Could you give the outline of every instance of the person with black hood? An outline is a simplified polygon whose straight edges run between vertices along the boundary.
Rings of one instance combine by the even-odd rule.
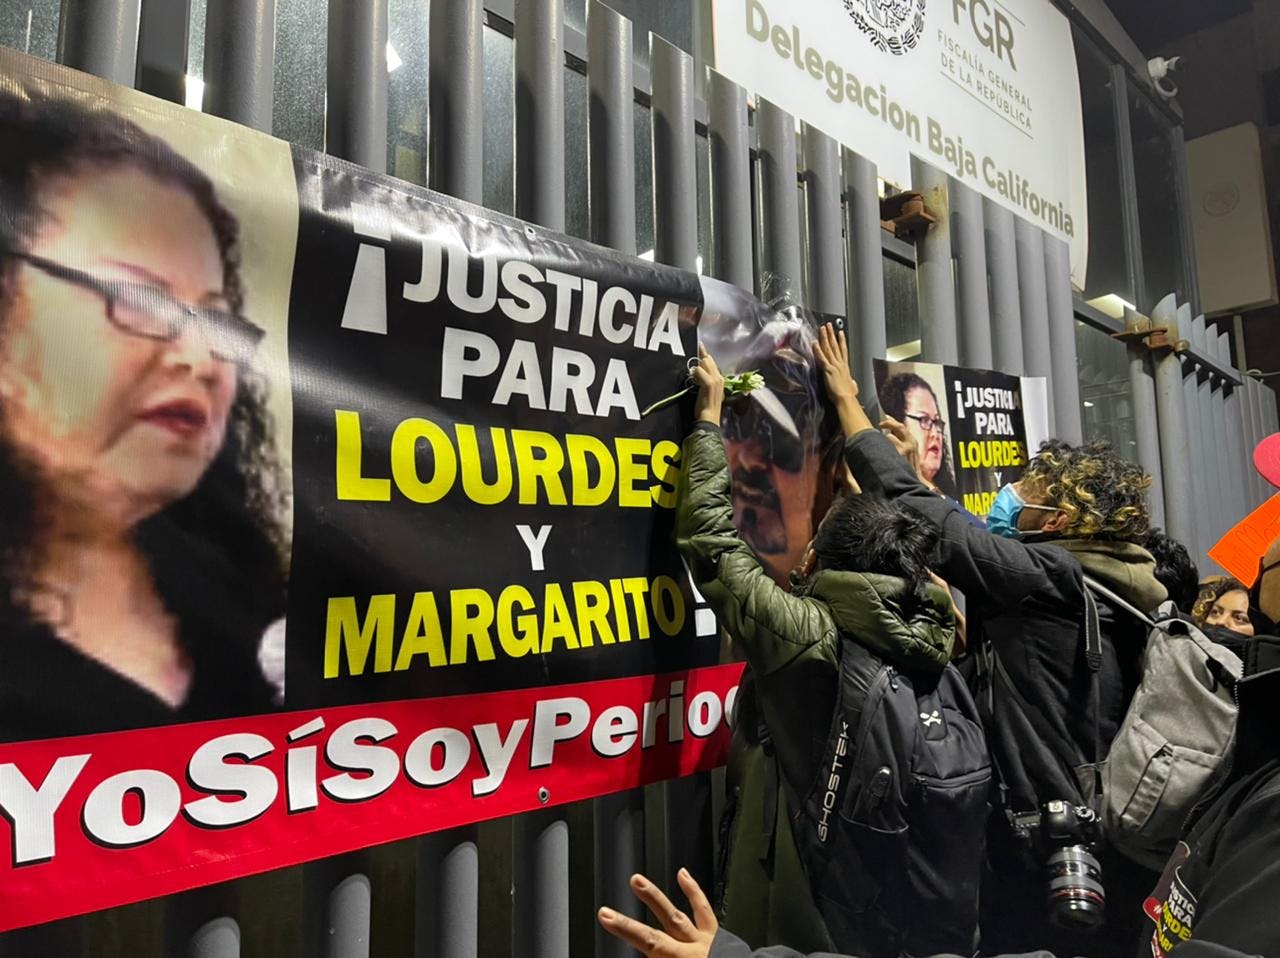
[[[966,595],[970,641],[977,667],[972,675],[1001,782],[1003,813],[995,813],[989,835],[989,877],[984,885],[982,937],[985,954],[1049,947],[1072,953],[1132,955],[1146,874],[1135,873],[1103,845],[1088,826],[1089,811],[1097,802],[1098,770],[1140,679],[1147,628],[1142,622],[1099,597],[1100,655],[1086,655],[1086,574],[1141,610],[1155,609],[1166,597],[1151,555],[1138,544],[1150,529],[1145,494],[1151,479],[1100,443],[1078,447],[1050,440],[1029,464],[1021,480],[1000,490],[985,530],[975,527],[955,506],[926,489],[867,416],[859,402],[843,334],[823,326],[815,352],[845,437],[847,462],[862,490],[905,504],[934,523],[940,531],[938,574]],[[1101,929],[1069,927],[1080,916],[1097,923],[1101,903],[1090,885],[1092,907],[1061,909],[1055,915],[1068,929],[1050,927],[1046,862],[1056,851],[1091,847],[1101,861],[1107,920]],[[1052,837],[1043,825],[1054,801],[1073,811],[1082,829],[1079,837]]]

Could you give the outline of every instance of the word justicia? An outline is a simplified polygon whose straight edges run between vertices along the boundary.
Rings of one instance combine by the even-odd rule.
[[[497,793],[513,769],[519,777],[554,766],[560,746],[589,747],[597,759],[606,760],[717,733],[729,719],[737,690],[686,693],[683,681],[672,681],[664,698],[597,708],[580,696],[547,697],[533,702],[528,714],[505,723],[487,722],[460,729],[445,725],[408,730],[377,714],[359,716],[331,727],[320,714],[273,738],[250,730],[218,735],[196,746],[182,768],[137,767],[104,775],[93,751],[61,755],[52,763],[0,763],[0,814],[10,823],[10,867],[34,867],[54,860],[75,833],[102,849],[129,849],[149,844],[178,829],[212,831],[244,826],[271,812],[293,816],[336,802],[345,806],[372,801],[394,789],[412,793],[449,786],[466,789],[474,800]]]

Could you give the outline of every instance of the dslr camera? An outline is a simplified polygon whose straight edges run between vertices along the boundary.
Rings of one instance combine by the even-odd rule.
[[[1102,836],[1101,824],[1097,815],[1092,809],[1062,800],[1051,800],[1043,803],[1038,811],[1020,813],[1009,811],[1008,817],[1015,836],[1022,846],[1033,851],[1036,861],[1043,864],[1047,878],[1046,899],[1050,921],[1061,928],[1087,932],[1101,925],[1105,916],[1105,893],[1101,878],[1101,865],[1093,853]]]

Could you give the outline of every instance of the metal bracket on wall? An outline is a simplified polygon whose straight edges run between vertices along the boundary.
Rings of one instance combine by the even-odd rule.
[[[1130,322],[1123,331],[1110,333],[1111,337],[1127,344],[1138,344],[1153,352],[1171,351],[1180,354],[1189,352],[1190,344],[1187,340],[1172,338],[1168,327],[1155,325],[1149,317],[1138,314],[1136,320]]]
[[[897,238],[912,242],[922,237],[936,220],[936,216],[928,211],[923,194],[916,191],[905,191],[888,196],[880,200],[881,229],[893,233]]]

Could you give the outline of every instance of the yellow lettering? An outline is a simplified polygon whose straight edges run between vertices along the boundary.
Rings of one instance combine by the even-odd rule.
[[[570,466],[573,492],[572,502],[574,506],[599,506],[606,502],[613,490],[617,474],[617,469],[609,448],[598,438],[588,435],[569,434],[565,438]],[[588,456],[594,459],[599,473],[598,483],[593,487],[590,483],[590,467]]]
[[[331,597],[328,602],[326,626],[324,678],[339,677],[341,651],[345,646],[348,675],[360,675],[365,671],[371,646],[374,648],[374,672],[386,672],[391,669],[395,602],[395,594],[371,595],[365,620],[360,623],[355,597]]]
[[[359,414],[353,411],[335,410],[336,446],[336,494],[339,501],[390,501],[390,479],[369,478],[362,475],[362,441]]]
[[[467,663],[467,640],[475,644],[477,661],[489,661],[496,658],[489,632],[494,620],[494,605],[489,593],[479,588],[454,590],[450,597],[451,614],[450,625],[451,638],[449,664],[453,665]]]
[[[649,488],[653,502],[662,508],[675,508],[677,497],[677,486],[679,478],[681,447],[671,440],[662,440],[654,445],[651,463],[652,470],[656,483]]]
[[[581,647],[591,647],[594,642],[594,633],[598,630],[602,644],[615,644],[615,638],[608,620],[610,606],[609,593],[602,582],[588,580],[573,583],[575,608]]]
[[[615,608],[619,642],[630,642],[631,636],[630,618],[626,607],[626,603],[621,579],[610,579],[609,584],[613,608]]]
[[[685,616],[685,607],[683,595],[675,581],[670,576],[660,575],[653,580],[650,597],[654,618],[662,632],[669,636],[677,635],[683,627]],[[667,609],[667,598],[671,599],[670,615]]]
[[[636,489],[636,483],[645,481],[647,475],[645,464],[636,462],[637,457],[649,457],[651,443],[648,439],[625,438],[616,438],[615,443],[618,455],[619,479],[619,505],[623,507],[649,507],[652,500],[648,490]]]
[[[475,426],[458,423],[455,427],[458,444],[458,454],[461,464],[463,490],[469,500],[481,505],[492,505],[500,503],[509,497],[513,484],[513,479],[510,452],[506,440],[506,430],[500,427],[490,427],[490,433],[497,476],[492,484],[485,483],[483,475],[483,466]]]
[[[424,504],[434,503],[444,497],[452,486],[457,476],[457,456],[446,433],[436,423],[420,418],[411,418],[400,423],[393,435],[391,447],[391,459],[392,475],[399,491],[412,501]],[[419,441],[424,439],[431,445],[433,460],[433,474],[430,482],[423,482],[417,469],[417,450]]]
[[[511,434],[519,477],[519,487],[518,502],[523,505],[538,505],[538,483],[542,482],[548,505],[566,505],[567,501],[563,485],[559,474],[565,463],[564,452],[553,435],[544,432],[525,430],[512,430]],[[538,457],[534,457],[535,450],[542,454]]]
[[[579,645],[572,618],[560,585],[555,583],[550,583],[546,586],[544,606],[544,620],[541,651],[544,654],[551,652],[557,639],[563,640],[566,649],[578,649]]]
[[[499,596],[497,618],[499,642],[505,654],[512,658],[518,658],[530,653],[536,654],[539,650],[538,620],[532,595],[524,586],[512,585],[505,588]],[[513,621],[514,609],[518,603],[522,611]]]
[[[642,577],[630,577],[621,580],[622,588],[630,598],[636,616],[637,634],[637,639],[644,640],[650,638],[647,604],[644,599],[649,587],[648,581]]]
[[[426,653],[431,667],[448,665],[444,648],[442,630],[434,594],[430,592],[417,592],[414,597],[394,667],[396,671],[403,671],[411,667],[415,655]]]

